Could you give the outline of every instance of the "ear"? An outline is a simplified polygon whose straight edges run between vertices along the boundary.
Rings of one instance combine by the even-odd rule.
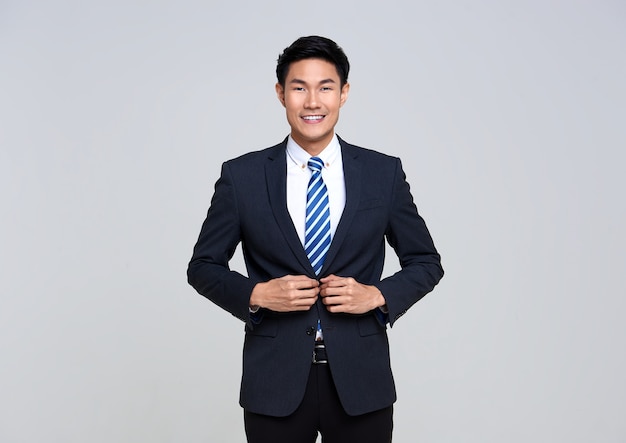
[[[347,100],[350,87],[350,84],[346,82],[343,86],[341,90],[340,97],[340,106],[343,106],[346,101]]]
[[[282,105],[285,106],[285,99],[284,88],[280,83],[276,83],[275,88],[277,96]]]

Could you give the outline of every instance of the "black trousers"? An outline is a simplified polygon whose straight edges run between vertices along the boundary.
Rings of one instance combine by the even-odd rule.
[[[393,418],[393,406],[366,414],[357,416],[350,416],[346,414],[341,405],[327,364],[320,365],[312,365],[304,398],[297,410],[292,415],[285,417],[273,417],[244,411],[245,429],[248,443],[315,443],[319,431],[322,437],[322,443],[390,443],[392,438]]]

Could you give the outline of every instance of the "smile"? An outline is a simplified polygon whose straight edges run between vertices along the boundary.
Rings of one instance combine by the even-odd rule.
[[[306,121],[317,122],[315,121],[320,121],[325,117],[322,115],[306,115],[308,116],[303,116],[302,119]]]

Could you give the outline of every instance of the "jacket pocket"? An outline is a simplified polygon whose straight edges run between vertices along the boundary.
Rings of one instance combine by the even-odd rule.
[[[276,337],[278,332],[278,320],[279,319],[265,316],[258,325],[257,323],[252,330],[246,327],[246,334],[254,336],[269,337]]]
[[[357,318],[358,329],[361,336],[366,336],[384,333],[385,329],[375,317],[374,314]]]

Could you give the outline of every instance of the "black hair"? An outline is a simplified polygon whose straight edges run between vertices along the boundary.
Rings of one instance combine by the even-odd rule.
[[[299,38],[283,51],[277,61],[276,73],[279,85],[285,86],[285,80],[291,63],[306,59],[321,59],[329,62],[335,65],[338,74],[340,78],[341,87],[347,83],[350,66],[348,59],[342,48],[338,46],[335,42],[327,38],[319,36],[308,36]]]

